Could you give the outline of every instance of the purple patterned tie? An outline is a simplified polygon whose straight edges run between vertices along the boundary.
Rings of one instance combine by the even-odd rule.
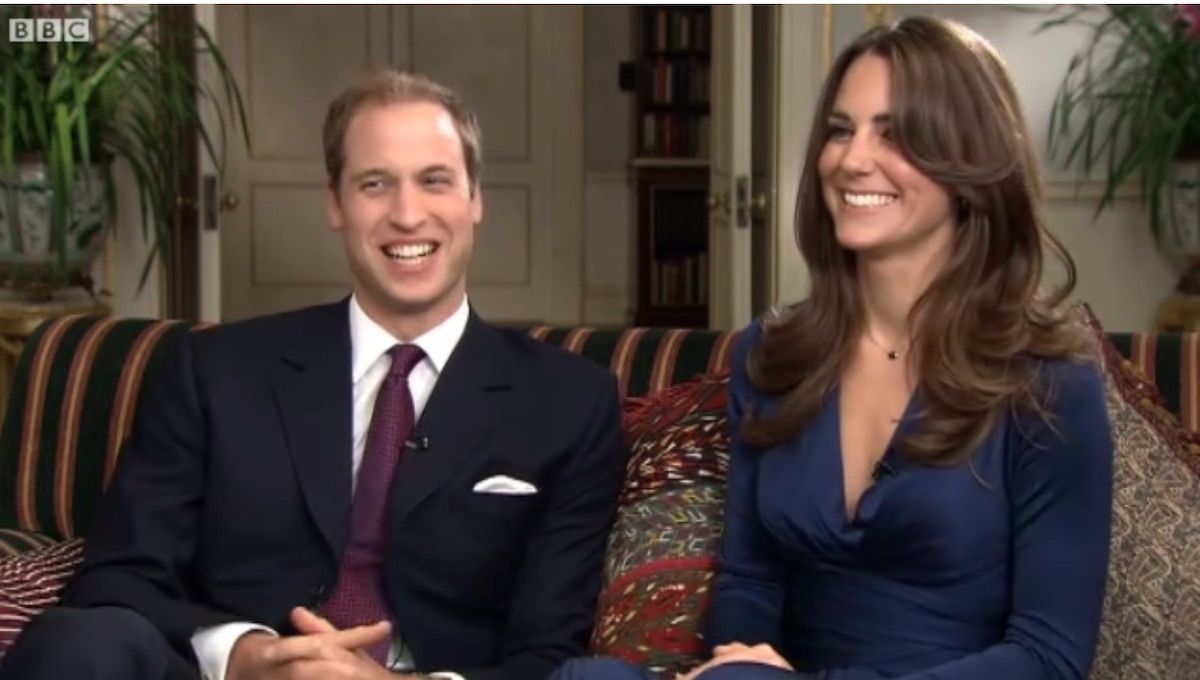
[[[339,629],[368,624],[393,619],[383,591],[383,554],[385,542],[385,514],[394,472],[398,464],[405,440],[411,435],[414,423],[414,407],[407,376],[425,354],[417,345],[406,344],[393,346],[389,351],[392,360],[391,367],[378,393],[358,473],[347,546],[341,562],[338,580],[329,598],[321,608],[321,614]],[[385,665],[389,644],[386,640],[366,650],[374,659]]]

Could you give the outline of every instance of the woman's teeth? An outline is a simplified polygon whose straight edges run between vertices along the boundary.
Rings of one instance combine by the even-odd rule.
[[[891,203],[896,200],[896,196],[891,194],[843,192],[843,200],[849,205],[857,207],[880,207]]]

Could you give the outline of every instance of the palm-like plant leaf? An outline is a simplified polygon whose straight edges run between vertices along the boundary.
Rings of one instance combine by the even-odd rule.
[[[144,266],[138,287],[143,287],[156,260],[168,266],[173,260],[171,235],[176,214],[177,187],[173,186],[183,161],[174,150],[191,141],[180,138],[184,130],[196,130],[201,149],[222,173],[225,139],[230,127],[241,127],[243,142],[249,144],[244,104],[233,76],[208,32],[198,25],[187,44],[202,44],[201,58],[210,58],[216,67],[218,90],[197,81],[190,68],[174,60],[160,29],[158,9],[151,5],[147,10],[118,10],[94,43],[0,42],[0,175],[11,176],[23,158],[31,155],[45,160],[54,194],[52,242],[59,270],[67,268],[66,224],[73,217],[70,199],[79,178],[91,176],[83,170],[102,160],[123,158],[133,171],[142,218],[142,233],[152,252]],[[108,198],[109,224],[116,208],[111,169],[102,162],[103,194]],[[35,6],[0,7],[0,19],[34,17]],[[207,125],[199,112],[206,101],[218,102],[216,127]]]
[[[1051,108],[1047,151],[1053,156],[1062,154],[1067,165],[1078,167],[1084,178],[1100,167],[1104,172],[1104,190],[1097,206],[1097,213],[1112,204],[1118,188],[1134,180],[1142,200],[1148,205],[1155,237],[1161,240],[1164,234],[1162,203],[1164,188],[1169,180],[1171,162],[1187,149],[1200,150],[1200,42],[1189,36],[1171,6],[1135,5],[1058,7],[1056,16],[1042,23],[1038,31],[1069,25],[1084,26],[1091,32],[1087,43],[1070,61]]]

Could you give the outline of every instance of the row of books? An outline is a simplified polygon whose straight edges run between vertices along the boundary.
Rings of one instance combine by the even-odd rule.
[[[703,106],[709,104],[710,68],[709,64],[693,58],[660,58],[644,63],[644,78],[646,99],[648,103],[659,105],[696,105]]]
[[[711,19],[707,8],[678,9],[674,8],[659,8],[645,13],[647,51],[681,51],[686,50],[704,52],[709,51],[711,38]]]
[[[655,261],[651,264],[650,299],[651,306],[687,306],[707,304],[708,294],[708,269],[707,254],[702,252],[688,256],[670,259],[665,261]]]
[[[709,158],[710,138],[709,116],[705,115],[693,115],[654,113],[648,113],[643,116],[640,156],[648,156],[693,158]]]

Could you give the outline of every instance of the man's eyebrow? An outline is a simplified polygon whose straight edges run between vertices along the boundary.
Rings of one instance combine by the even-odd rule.
[[[381,167],[372,167],[350,174],[351,181],[360,182],[366,179],[371,178],[380,177],[394,180],[395,176],[393,172]],[[418,174],[425,175],[436,173],[446,173],[453,174],[454,170],[452,166],[441,163],[437,163],[425,167],[420,170]]]
[[[368,168],[352,174],[350,178],[354,181],[360,181],[369,177],[378,176],[389,177],[393,176],[389,172],[381,168],[376,167],[374,168]]]

